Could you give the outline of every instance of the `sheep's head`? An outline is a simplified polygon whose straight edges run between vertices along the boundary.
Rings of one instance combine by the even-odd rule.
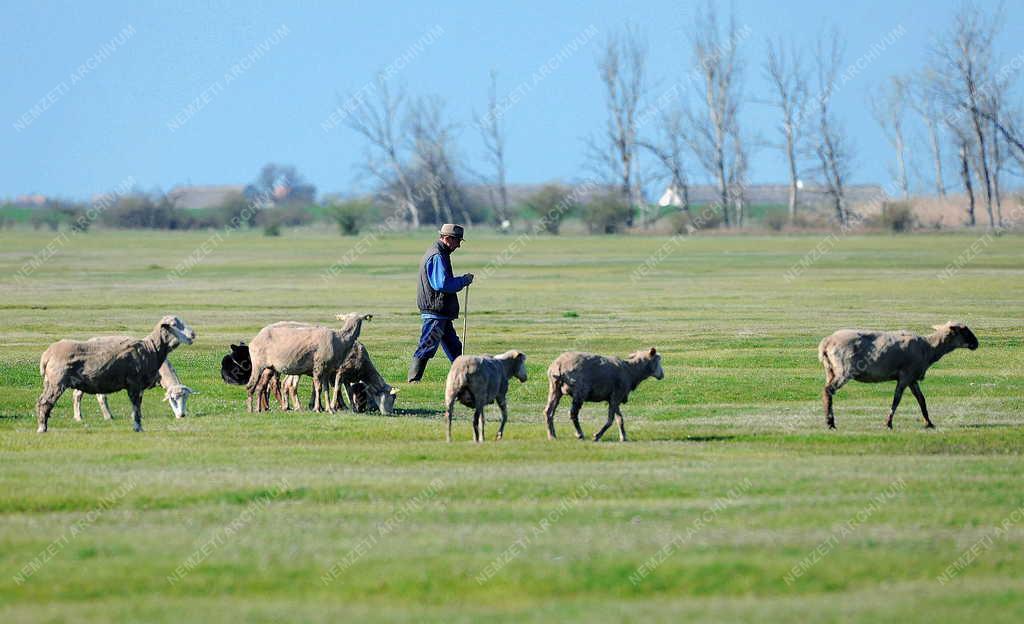
[[[186,386],[182,385],[173,385],[167,389],[163,400],[169,404],[176,418],[184,418],[187,414],[187,403],[188,399],[191,394],[197,394],[199,393]]]
[[[516,363],[513,374],[516,378],[525,383],[528,378],[526,364],[527,355],[518,351],[512,351],[508,353],[515,359]]]
[[[656,348],[652,347],[647,351],[640,351],[633,353],[630,357],[631,360],[638,362],[646,361],[647,369],[648,374],[658,380],[663,379],[664,373],[661,364],[661,356],[657,353]]]
[[[399,389],[391,387],[386,387],[377,397],[377,402],[380,413],[386,416],[394,414],[394,405],[398,395]]]
[[[363,321],[369,321],[373,319],[373,314],[349,313],[340,313],[335,316],[337,320],[343,321],[342,331],[348,334],[352,334],[352,340],[357,339],[361,330],[361,325]]]
[[[942,334],[944,341],[950,341],[954,348],[966,347],[970,350],[976,350],[979,345],[979,341],[972,331],[964,323],[950,321],[945,324],[933,326],[933,329]]]
[[[176,346],[182,343],[190,346],[196,338],[196,332],[186,323],[177,316],[169,315],[162,318],[158,325],[160,330],[169,334],[170,342],[172,346]]]

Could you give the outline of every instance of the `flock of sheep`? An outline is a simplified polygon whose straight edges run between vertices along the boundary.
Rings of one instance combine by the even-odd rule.
[[[391,415],[398,390],[389,385],[375,367],[364,345],[358,341],[362,326],[372,315],[352,313],[338,315],[340,329],[287,321],[265,326],[248,345],[234,345],[222,361],[221,376],[228,383],[247,386],[247,409],[258,412],[267,411],[273,394],[283,409],[300,408],[297,390],[301,376],[311,376],[314,386],[308,409],[317,411],[345,409],[342,389],[356,412],[372,408]],[[80,403],[83,392],[96,395],[105,418],[111,418],[105,395],[125,389],[131,399],[134,431],[141,431],[141,404],[144,390],[160,384],[176,418],[185,417],[188,396],[195,392],[181,383],[167,356],[181,344],[191,345],[197,334],[177,316],[164,316],[147,337],[136,339],[122,336],[93,338],[85,341],[61,340],[48,347],[39,360],[44,389],[37,403],[38,432],[46,432],[51,411],[65,390],[74,389],[74,419],[81,420]],[[917,399],[927,427],[933,427],[919,383],[931,365],[956,348],[978,349],[978,340],[966,324],[950,322],[936,327],[927,337],[907,332],[840,330],[822,340],[817,351],[826,373],[823,400],[827,426],[834,429],[833,396],[847,381],[875,382],[896,381],[897,385],[887,423],[889,429],[904,390],[909,388]],[[548,368],[549,394],[544,413],[549,438],[555,439],[554,416],[562,396],[571,397],[570,417],[578,439],[584,437],[578,418],[583,402],[607,402],[608,420],[594,436],[596,442],[616,420],[621,441],[627,440],[621,407],[633,390],[648,377],[664,378],[660,354],[653,347],[621,358],[567,351],[556,358]],[[446,440],[451,441],[451,424],[456,401],[473,409],[474,442],[484,441],[484,407],[496,402],[502,414],[496,438],[501,440],[508,415],[506,395],[511,378],[527,381],[526,354],[512,350],[496,356],[461,356],[452,363],[445,385]]]

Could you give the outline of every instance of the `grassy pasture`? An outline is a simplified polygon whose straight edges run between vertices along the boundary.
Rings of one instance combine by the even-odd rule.
[[[459,411],[455,443],[446,446],[439,414],[446,361],[435,359],[421,385],[400,385],[399,416],[294,413],[246,414],[241,389],[221,383],[218,364],[229,342],[250,338],[268,322],[288,319],[329,323],[338,311],[374,312],[362,338],[387,379],[401,381],[418,334],[414,271],[430,234],[389,236],[360,247],[353,263],[324,280],[322,272],[357,247],[358,239],[304,231],[270,239],[246,232],[210,243],[210,233],[91,233],[70,237],[23,283],[13,276],[54,234],[16,230],[0,233],[0,621],[446,621],[652,621],[1017,622],[1024,609],[1024,464],[1022,460],[1024,253],[1021,237],[1000,236],[949,280],[937,276],[977,239],[972,234],[846,237],[570,237],[529,239],[474,234],[455,258],[456,271],[475,271],[468,342],[471,353],[519,348],[528,354],[530,381],[510,391],[511,418],[503,442],[472,445],[467,411]],[[202,393],[190,399],[190,418],[175,422],[157,390],[146,393],[143,434],[132,434],[124,393],[110,398],[115,421],[103,421],[94,402],[86,400],[84,424],[71,420],[70,393],[59,401],[46,436],[34,434],[39,354],[53,339],[113,333],[144,334],[165,313],[178,313],[198,330],[198,342],[171,355],[183,381]],[[847,385],[836,398],[837,432],[826,432],[819,398],[823,376],[814,350],[821,337],[842,326],[921,330],[950,319],[965,319],[982,341],[978,352],[952,352],[922,382],[937,431],[925,431],[909,392],[890,432],[883,428],[893,385]],[[541,421],[547,363],[567,348],[617,354],[652,346],[660,349],[667,378],[643,383],[624,407],[630,444],[577,442],[562,403],[558,442],[546,441]],[[203,259],[174,284],[165,276],[206,241]],[[829,251],[789,281],[785,273],[818,245]],[[584,431],[592,434],[604,419],[604,406],[588,405],[583,412]],[[486,277],[484,267],[512,245],[508,260]],[[937,580],[959,557],[963,568],[943,583]],[[489,413],[488,437],[495,433],[496,409]],[[654,257],[645,276],[635,270]]]

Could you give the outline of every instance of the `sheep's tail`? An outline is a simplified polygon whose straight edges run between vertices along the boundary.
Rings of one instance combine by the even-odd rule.
[[[49,360],[50,353],[48,348],[41,356],[39,368],[40,376],[45,378],[45,374],[46,366]]]
[[[466,371],[461,367],[452,367],[446,381],[445,392],[445,404],[450,404],[457,394],[459,389],[465,386],[467,379]]]
[[[833,379],[836,377],[833,364],[828,352],[829,339],[827,337],[821,341],[818,346],[818,357],[820,362],[822,363],[826,370],[826,375],[829,380]]]

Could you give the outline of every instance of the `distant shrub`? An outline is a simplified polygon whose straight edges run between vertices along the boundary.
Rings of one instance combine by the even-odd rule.
[[[132,229],[187,229],[192,226],[191,215],[162,198],[155,199],[145,195],[131,195],[118,198],[114,204],[100,213],[102,221],[110,227]]]
[[[785,227],[789,220],[787,214],[780,212],[771,212],[764,217],[764,222],[767,227],[773,231],[779,232]]]
[[[281,235],[281,228],[280,224],[276,223],[269,223],[264,225],[263,232],[264,236],[271,237],[276,237]]]
[[[332,204],[326,211],[330,218],[337,224],[342,235],[357,235],[365,224],[371,221],[374,209],[369,202],[358,200],[350,200]]]
[[[909,203],[905,202],[887,202],[882,205],[881,223],[883,227],[894,232],[904,232],[909,231],[915,226],[916,219],[915,213]]]
[[[553,235],[559,234],[561,223],[567,215],[577,209],[577,205],[568,189],[559,185],[550,184],[543,187],[526,201],[529,217],[536,221],[538,229]]]
[[[633,209],[626,201],[616,193],[608,193],[594,199],[582,208],[582,218],[591,233],[613,234],[622,230],[632,221]]]
[[[722,220],[721,213],[708,206],[697,207],[695,206],[690,208],[690,212],[681,211],[677,212],[670,216],[670,222],[672,230],[674,234],[692,233],[701,230],[715,229],[721,226]]]

